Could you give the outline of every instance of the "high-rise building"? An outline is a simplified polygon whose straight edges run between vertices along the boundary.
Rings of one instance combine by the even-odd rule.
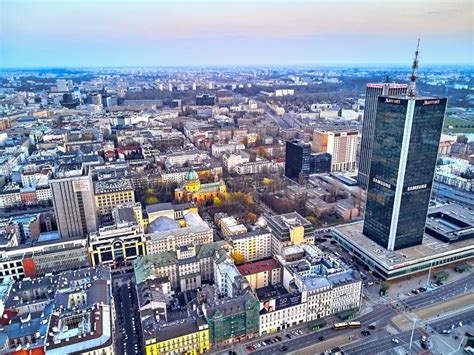
[[[85,166],[76,163],[74,164],[63,164],[58,167],[55,173],[54,179],[50,180],[50,184],[54,209],[59,232],[61,237],[68,238],[80,237],[97,230],[97,219],[92,180]]]
[[[366,211],[363,233],[368,237],[389,250],[395,250],[420,244],[422,243],[437,156],[439,143],[447,102],[447,98],[406,96],[387,96],[378,98],[377,111],[368,188]]]
[[[305,179],[309,178],[310,171],[310,163],[311,145],[300,140],[294,139],[286,142],[285,167],[285,176],[291,179],[295,180],[299,178],[301,171]]]
[[[368,184],[372,147],[374,138],[374,131],[377,108],[378,96],[394,96],[405,95],[408,84],[384,83],[368,83],[366,89],[365,104],[360,152],[358,171],[358,181],[359,185],[366,189]]]
[[[332,159],[331,154],[327,153],[312,153],[310,157],[310,173],[313,174],[330,173],[331,169],[331,163]]]
[[[325,152],[331,154],[332,158],[331,165],[331,171],[350,171],[356,168],[357,149],[359,140],[359,132],[354,129],[344,129],[342,130],[321,131],[315,130],[313,133],[313,151],[318,152]]]

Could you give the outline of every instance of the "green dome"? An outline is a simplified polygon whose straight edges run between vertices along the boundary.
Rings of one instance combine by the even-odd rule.
[[[191,169],[186,173],[185,177],[185,181],[192,181],[199,180],[199,177],[197,173],[192,169]]]

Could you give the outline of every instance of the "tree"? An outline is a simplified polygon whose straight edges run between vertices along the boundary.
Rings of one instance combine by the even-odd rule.
[[[458,135],[456,141],[458,143],[462,143],[466,144],[468,141],[468,137],[465,135]]]
[[[315,216],[310,216],[305,218],[313,224],[313,225],[316,224],[317,219],[316,218]]]
[[[235,264],[238,265],[244,264],[245,262],[245,258],[242,254],[242,253],[238,251],[234,251],[231,255],[232,259],[233,259]]]
[[[247,221],[250,223],[254,224],[256,222],[258,217],[257,214],[250,212],[248,212],[246,216]]]
[[[148,196],[145,200],[145,204],[148,205],[155,204],[159,202],[158,198],[154,196]]]
[[[216,206],[217,207],[221,205],[222,203],[221,199],[217,196],[216,195],[213,199],[213,206]]]

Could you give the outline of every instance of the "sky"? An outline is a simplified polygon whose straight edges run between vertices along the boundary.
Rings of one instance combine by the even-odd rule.
[[[25,0],[0,0],[0,67],[73,67],[246,65],[410,65],[418,37],[420,37],[420,65],[474,64],[474,0],[358,0],[303,1],[299,0],[204,0]]]

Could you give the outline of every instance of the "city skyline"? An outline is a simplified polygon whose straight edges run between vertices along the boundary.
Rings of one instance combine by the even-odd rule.
[[[92,1],[83,0],[70,3],[59,1],[36,2],[32,1],[2,1],[2,24],[0,38],[3,48],[0,60],[0,68],[61,67],[176,66],[323,65],[403,65],[412,52],[416,38],[421,37],[424,65],[463,65],[472,64],[473,25],[471,16],[473,4],[469,1],[441,2],[403,2],[399,5],[369,1],[357,2],[350,1],[320,2],[297,1],[290,4],[280,1],[261,1],[256,4],[250,2],[216,1],[201,2],[191,1],[130,2]]]

